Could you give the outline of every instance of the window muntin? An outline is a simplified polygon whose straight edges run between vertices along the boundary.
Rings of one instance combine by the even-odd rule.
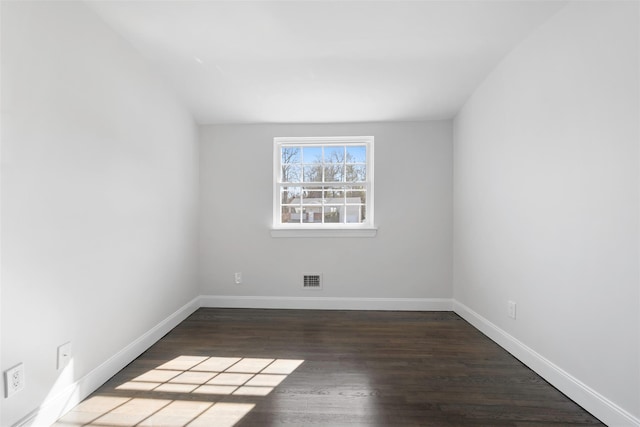
[[[274,228],[362,228],[373,227],[373,137],[334,137],[330,138],[274,138]]]

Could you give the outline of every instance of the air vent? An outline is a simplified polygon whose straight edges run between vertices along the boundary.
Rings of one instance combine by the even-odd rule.
[[[322,273],[305,273],[303,276],[303,289],[322,289]]]

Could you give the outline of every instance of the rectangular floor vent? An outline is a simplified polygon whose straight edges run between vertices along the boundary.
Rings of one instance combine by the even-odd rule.
[[[322,289],[322,274],[318,273],[305,273],[303,276],[303,289]]]

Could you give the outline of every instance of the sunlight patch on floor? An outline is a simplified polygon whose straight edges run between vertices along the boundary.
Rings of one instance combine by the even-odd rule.
[[[157,426],[171,427],[184,426],[232,427],[256,406],[252,403],[242,403],[168,400],[163,399],[125,398],[120,402],[113,402],[111,397],[97,396],[84,401],[89,405],[80,405],[59,420],[53,427],[92,426],[112,427]]]
[[[119,390],[168,392],[222,395],[266,396],[303,362],[302,360],[282,359],[251,358],[210,357],[180,356],[154,369],[150,370],[127,382],[115,388]]]
[[[136,392],[129,397],[97,395],[84,401],[57,421],[55,427],[99,426],[106,427],[163,426],[167,427],[182,426],[232,427],[256,406],[255,398],[266,396],[302,364],[305,360],[228,357],[207,357],[182,355],[146,372],[116,387],[117,392]],[[202,396],[215,396],[223,400],[228,396],[247,397],[252,398],[250,402],[224,401],[204,401],[168,398],[166,393],[187,394]],[[157,391],[165,394],[154,397]]]

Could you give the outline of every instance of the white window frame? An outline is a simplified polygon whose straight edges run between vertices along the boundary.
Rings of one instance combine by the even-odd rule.
[[[273,151],[273,223],[271,233],[272,237],[374,237],[377,231],[374,224],[374,136],[347,136],[345,137],[275,137]],[[359,223],[282,223],[282,211],[280,191],[283,186],[291,184],[281,182],[282,159],[281,154],[282,147],[291,146],[301,147],[308,146],[345,146],[354,145],[366,145],[366,179],[362,184],[366,190],[366,200],[365,204],[366,214],[365,222]]]

